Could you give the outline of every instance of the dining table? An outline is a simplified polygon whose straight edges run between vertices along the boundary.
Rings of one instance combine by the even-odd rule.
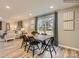
[[[35,38],[35,39],[43,41],[51,37],[55,37],[52,35],[44,35],[38,34],[40,35],[36,35]]]

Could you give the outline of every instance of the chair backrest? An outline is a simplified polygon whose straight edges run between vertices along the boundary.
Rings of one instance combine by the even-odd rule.
[[[34,41],[36,39],[32,36],[28,36],[30,42]]]
[[[7,32],[7,37],[10,38],[15,38],[16,35],[15,32],[16,31],[10,30],[8,31]]]
[[[54,43],[54,37],[50,37],[50,41],[53,46]]]
[[[54,37],[51,37],[47,39],[46,38],[45,43],[48,45],[53,45],[54,43]]]
[[[27,36],[26,35],[22,35],[23,41],[28,41],[29,40]]]
[[[29,36],[29,41],[31,45],[38,45],[36,44],[40,43],[38,39],[37,41],[33,36]]]

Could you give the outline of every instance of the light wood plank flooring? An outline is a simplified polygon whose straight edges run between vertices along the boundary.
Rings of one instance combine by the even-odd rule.
[[[15,41],[1,42],[0,43],[0,58],[34,58],[32,56],[32,52],[31,51],[27,53],[28,52],[24,51],[24,48],[20,48],[21,46],[21,44],[22,40],[20,39],[16,39]],[[56,56],[54,52],[51,53],[53,53],[53,57],[56,58],[79,58],[79,52],[78,51],[74,51],[72,50],[59,47],[55,47],[55,48],[57,52]],[[37,50],[35,56],[35,58],[50,58],[50,54],[47,50],[43,55],[37,56],[37,55],[40,51]]]

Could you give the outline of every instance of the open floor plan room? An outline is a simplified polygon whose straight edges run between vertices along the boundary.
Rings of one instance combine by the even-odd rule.
[[[79,26],[79,0],[0,0],[0,58],[79,58]]]

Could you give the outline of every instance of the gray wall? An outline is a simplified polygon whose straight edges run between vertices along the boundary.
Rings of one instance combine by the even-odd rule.
[[[79,6],[75,6],[77,7],[67,8],[69,9],[59,10],[58,13],[58,32],[59,44],[67,46],[74,48],[78,48],[79,50]],[[64,25],[63,27],[64,23],[62,22],[64,22],[63,17],[62,18],[63,15],[64,10],[65,11],[69,11],[67,10],[75,10],[75,31],[64,31]]]

